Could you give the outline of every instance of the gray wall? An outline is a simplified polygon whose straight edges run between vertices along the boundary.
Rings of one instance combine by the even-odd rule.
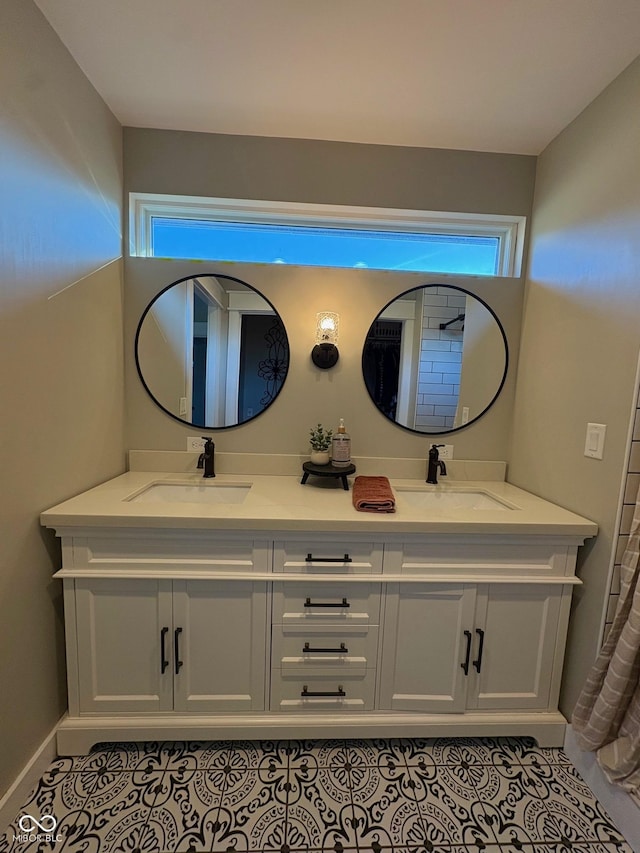
[[[527,156],[302,140],[248,137],[130,128],[124,128],[125,192],[144,192],[430,210],[476,212],[530,216],[537,159]],[[298,422],[296,408],[303,400],[313,424],[318,418],[331,424],[344,417],[351,431],[354,455],[424,456],[427,440],[397,429],[372,410],[361,378],[361,349],[368,326],[388,298],[426,281],[426,276],[342,270],[269,269],[260,266],[214,265],[214,270],[237,276],[265,292],[283,316],[293,347],[292,368],[280,400],[253,424],[220,434],[217,443],[222,451],[256,450],[256,441],[277,452],[306,452],[307,429],[301,427],[299,439],[281,426]],[[185,435],[194,431],[179,426],[141,396],[140,384],[133,368],[133,341],[137,321],[149,298],[187,268],[178,263],[158,265],[155,279],[146,279],[142,260],[130,259],[126,266],[127,442],[130,448],[185,449]],[[488,418],[455,435],[455,454],[461,458],[504,459],[507,452],[518,337],[514,316],[519,312],[520,282],[506,312],[513,338],[512,369],[506,391]],[[315,311],[332,310],[341,313],[341,359],[337,369],[323,375],[309,364]],[[496,293],[497,288],[473,279],[468,286],[482,296]]]
[[[124,128],[125,192],[159,193],[428,210],[455,211],[529,216],[531,209],[536,158],[532,156],[321,141],[239,136],[133,128]]]
[[[596,542],[581,552],[580,575],[584,585],[576,590],[562,697],[563,711],[569,715],[600,643],[599,628],[613,544],[620,486],[626,462],[626,444],[635,392],[635,379],[640,341],[640,172],[638,156],[640,149],[640,58],[603,92],[541,155],[538,166],[531,243],[509,473],[512,482],[590,518],[601,526]],[[608,424],[603,462],[583,456],[587,421]]]
[[[60,564],[58,543],[38,525],[39,511],[123,470],[123,422],[121,251],[121,129],[31,0],[2,0],[0,7],[0,177],[0,326],[2,409],[0,460],[2,484],[0,499],[0,798],[66,709],[60,582],[51,579]]]
[[[128,258],[125,263],[125,312],[127,415],[127,442],[130,449],[186,450],[186,435],[199,435],[201,430],[183,426],[158,408],[146,393],[138,377],[133,357],[136,326],[145,306],[162,288],[180,277],[218,271],[237,277],[261,291],[280,313],[288,335],[290,347],[290,370],[278,400],[258,418],[244,425],[216,433],[217,451],[308,454],[309,428],[319,422],[334,430],[342,416],[352,437],[352,455],[426,458],[429,445],[428,437],[401,430],[375,409],[365,388],[361,369],[362,347],[370,325],[384,305],[400,293],[426,282],[422,273],[377,272],[366,270],[239,264],[212,264],[144,258]],[[514,357],[504,391],[484,418],[451,436],[457,458],[505,460],[508,450],[522,306],[523,284],[520,279],[450,279],[451,283],[461,285],[485,299],[502,319]],[[315,341],[315,313],[328,310],[340,313],[340,360],[333,370],[321,371],[311,363],[310,353]]]

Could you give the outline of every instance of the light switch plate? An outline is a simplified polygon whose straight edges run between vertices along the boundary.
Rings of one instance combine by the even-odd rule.
[[[584,455],[591,458],[602,459],[603,455],[606,431],[606,424],[588,423],[587,426]]]

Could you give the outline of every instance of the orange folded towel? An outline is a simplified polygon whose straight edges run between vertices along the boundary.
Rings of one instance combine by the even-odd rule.
[[[395,512],[395,499],[388,478],[383,476],[357,476],[354,481],[352,495],[353,504],[356,510],[367,512],[390,513]]]

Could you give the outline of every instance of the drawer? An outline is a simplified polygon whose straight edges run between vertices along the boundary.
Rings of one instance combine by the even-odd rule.
[[[505,544],[492,542],[470,541],[473,537],[461,537],[459,542],[436,542],[435,537],[430,541],[405,543],[403,547],[389,547],[385,571],[393,573],[426,575],[445,572],[450,575],[484,572],[492,575],[521,574],[528,576],[550,574],[564,575],[573,564],[569,557],[569,549],[554,542],[531,543],[527,542]]]
[[[283,583],[273,582],[273,624],[296,626],[324,625],[350,625],[357,630],[365,626],[379,624],[381,585],[365,583],[297,582]]]
[[[210,573],[263,572],[268,571],[269,549],[267,541],[220,538],[197,531],[180,532],[172,531],[160,531],[151,537],[124,534],[83,537],[74,537],[73,552],[73,566],[103,571],[112,568],[133,570],[137,572],[151,572],[166,568]]]
[[[274,669],[291,670],[297,668],[302,672],[307,671],[314,672],[323,667],[331,667],[337,670],[345,670],[353,666],[372,668],[376,666],[378,638],[378,627],[352,626],[352,631],[345,631],[342,626],[327,627],[313,626],[284,625],[274,627],[272,638],[272,665]]]
[[[274,546],[274,572],[333,574],[382,573],[383,546],[376,543],[344,541],[339,543],[332,539],[328,541],[318,540],[288,541],[275,541]]]
[[[271,702],[271,710],[278,711],[304,713],[364,711],[374,709],[375,670],[367,669],[360,673],[344,672],[339,674],[329,673],[298,674],[275,670],[272,673]]]

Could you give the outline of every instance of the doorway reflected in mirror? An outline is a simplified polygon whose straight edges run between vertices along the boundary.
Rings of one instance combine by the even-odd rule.
[[[363,347],[362,368],[365,385],[372,400],[380,412],[398,425],[419,433],[442,434],[460,429],[482,416],[498,397],[505,381],[508,365],[508,347],[503,327],[493,311],[480,297],[453,285],[432,284],[407,291],[385,306],[370,327]]]

